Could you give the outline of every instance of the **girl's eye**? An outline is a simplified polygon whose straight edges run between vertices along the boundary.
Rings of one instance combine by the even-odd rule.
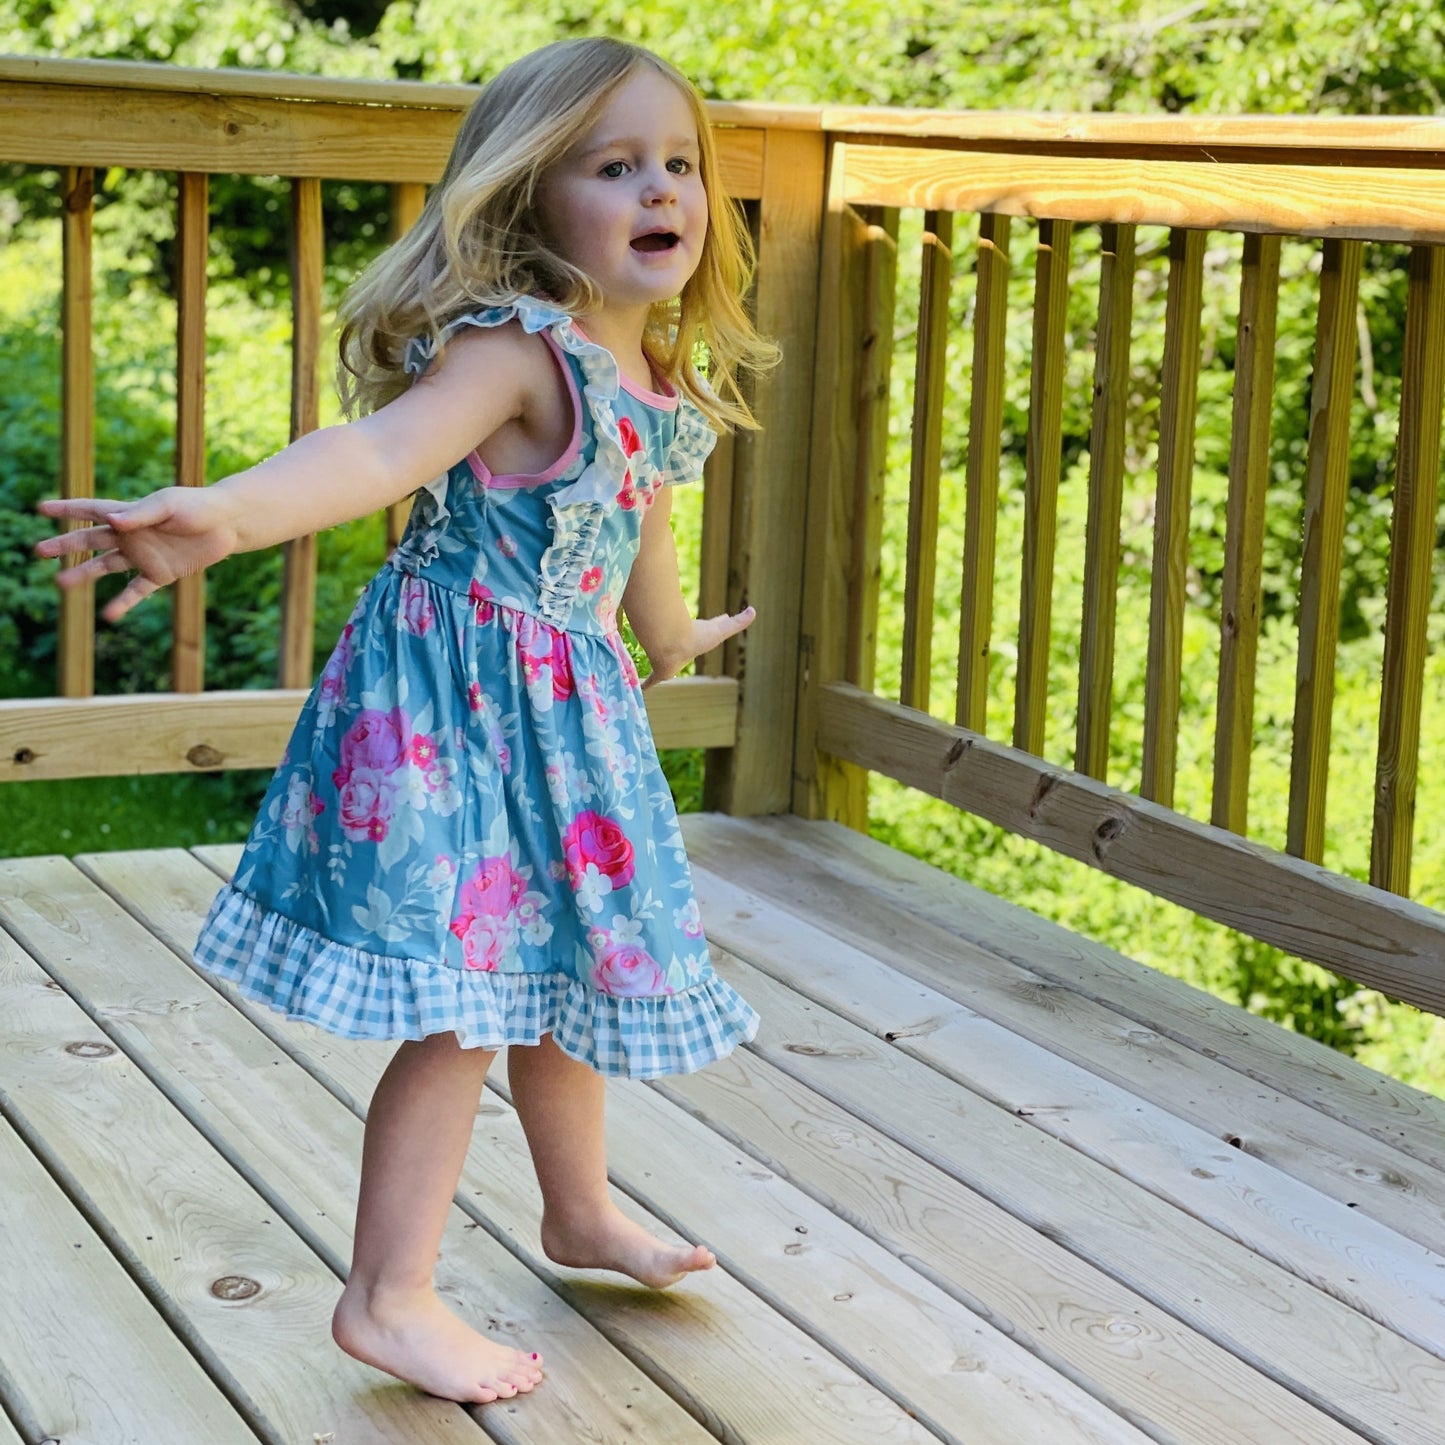
[[[627,167],[625,161],[615,160],[601,167],[599,172],[602,176],[613,179],[620,178],[626,171]]]
[[[668,169],[677,174],[688,174],[693,170],[692,162],[685,158],[679,157],[673,159],[668,162]]]

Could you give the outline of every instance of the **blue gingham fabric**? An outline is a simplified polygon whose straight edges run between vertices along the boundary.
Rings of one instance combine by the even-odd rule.
[[[404,540],[365,592],[304,708],[232,880],[217,898],[195,949],[196,961],[269,1006],[347,1037],[404,1040],[453,1030],[466,1047],[534,1043],[543,1035],[602,1073],[644,1078],[693,1071],[754,1036],[758,1016],[712,969],[669,788],[659,768],[636,673],[617,630],[617,612],[648,508],[661,485],[698,476],[713,435],[681,397],[658,394],[622,376],[614,359],[556,309],[525,299],[462,318],[456,325],[497,325],[513,319],[547,336],[578,408],[576,436],[557,464],[535,477],[493,477],[474,453],[418,494]],[[423,368],[433,353],[420,346],[412,359]]]

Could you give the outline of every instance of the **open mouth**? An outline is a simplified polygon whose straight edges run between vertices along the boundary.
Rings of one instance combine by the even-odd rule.
[[[631,243],[632,248],[639,251],[655,253],[669,251],[679,245],[680,237],[674,232],[654,232],[633,239]]]

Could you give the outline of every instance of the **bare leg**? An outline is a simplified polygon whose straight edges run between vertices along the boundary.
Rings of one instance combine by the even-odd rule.
[[[514,1046],[509,1050],[508,1073],[513,1099],[526,1134],[543,1197],[542,1244],[549,1259],[571,1267],[615,1269],[655,1288],[664,1288],[691,1272],[714,1267],[715,1255],[703,1246],[672,1246],[657,1240],[618,1210],[609,1195],[605,1151],[605,1081],[597,1072],[562,1053],[548,1034],[538,1046]]]
[[[435,1395],[459,1401],[486,1402],[531,1390],[541,1375],[541,1359],[484,1338],[451,1312],[435,1294],[433,1279],[436,1258],[473,1129],[479,1095],[494,1052],[460,1047],[453,1033],[402,1044],[376,1087],[366,1124],[352,1270],[333,1319],[333,1338],[347,1353]]]

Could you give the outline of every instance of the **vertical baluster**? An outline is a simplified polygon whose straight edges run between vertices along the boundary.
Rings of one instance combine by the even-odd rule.
[[[1009,261],[1010,217],[985,212],[980,216],[966,491],[965,535],[956,716],[958,724],[981,732],[985,726],[993,602],[993,589],[1000,462]]]
[[[1234,391],[1226,527],[1226,551],[1221,610],[1221,639],[1212,810],[1212,823],[1242,834],[1246,832],[1260,610],[1265,498],[1267,493],[1281,238],[1273,235],[1247,234],[1244,241],[1234,374]]]
[[[1206,231],[1176,229],[1171,232],[1169,278],[1160,414],[1160,430],[1146,699],[1142,795],[1168,807],[1173,804],[1182,664],[1182,644],[1199,363],[1203,259]]]
[[[857,502],[850,573],[853,583],[847,630],[845,679],[867,689],[872,689],[875,670],[881,565],[882,523],[888,440],[888,400],[894,320],[899,213],[896,208],[869,207],[864,211],[865,233],[862,364],[856,397],[855,493]]]
[[[94,172],[90,167],[65,167],[62,173],[62,231],[63,253],[62,310],[62,387],[61,494],[67,498],[94,497],[94,453],[93,430],[94,386],[92,351],[93,321],[93,263],[92,256]],[[58,661],[58,690],[63,697],[86,697],[94,693],[94,588],[91,582],[61,591],[59,602]]]
[[[316,428],[319,421],[318,361],[320,333],[323,238],[320,180],[311,177],[293,179],[291,197],[291,266],[293,322],[291,435],[292,441]],[[311,685],[312,671],[316,568],[316,538],[312,534],[286,543],[281,628],[280,686],[299,689]]]
[[[932,643],[947,338],[952,267],[953,213],[929,211],[924,218],[915,374],[900,701],[925,712],[929,706]]]
[[[1416,245],[1411,251],[1391,545],[1370,880],[1377,886],[1405,895],[1409,888],[1420,724],[1440,478],[1442,405],[1445,401],[1445,247]]]
[[[179,180],[177,243],[178,259],[177,294],[177,405],[175,473],[178,486],[201,486],[205,484],[204,406],[206,367],[206,273],[208,242],[208,177],[198,173],[181,173]],[[180,693],[201,691],[204,681],[205,637],[205,581],[203,572],[178,579],[172,594],[172,688]]]
[[[1026,456],[1025,515],[1014,732],[1014,746],[1038,755],[1043,749],[1047,698],[1052,590],[1057,528],[1057,505],[1061,463],[1061,437],[1070,253],[1073,230],[1072,222],[1044,219],[1039,222],[1034,307],[1030,406]]]
[[[1287,847],[1295,855],[1318,863],[1322,858],[1339,617],[1339,598],[1357,338],[1356,312],[1362,245],[1358,240],[1329,240],[1324,243],[1310,416],[1299,612],[1299,631]]]
[[[702,536],[699,583],[698,616],[711,617],[728,610],[732,529],[734,446],[733,435],[730,431],[721,434],[705,468],[702,514]],[[696,670],[698,676],[726,676],[727,655],[724,648],[715,648],[697,661]]]
[[[1089,489],[1075,768],[1087,775],[1105,781],[1108,767],[1125,441],[1128,395],[1136,235],[1134,226],[1108,223],[1101,227],[1101,273],[1091,425]]]
[[[420,182],[397,182],[389,187],[390,201],[389,240],[395,243],[409,231],[421,214],[426,198],[426,185]],[[405,530],[413,500],[408,497],[391,504],[386,510],[386,548],[388,555],[397,547]]]

